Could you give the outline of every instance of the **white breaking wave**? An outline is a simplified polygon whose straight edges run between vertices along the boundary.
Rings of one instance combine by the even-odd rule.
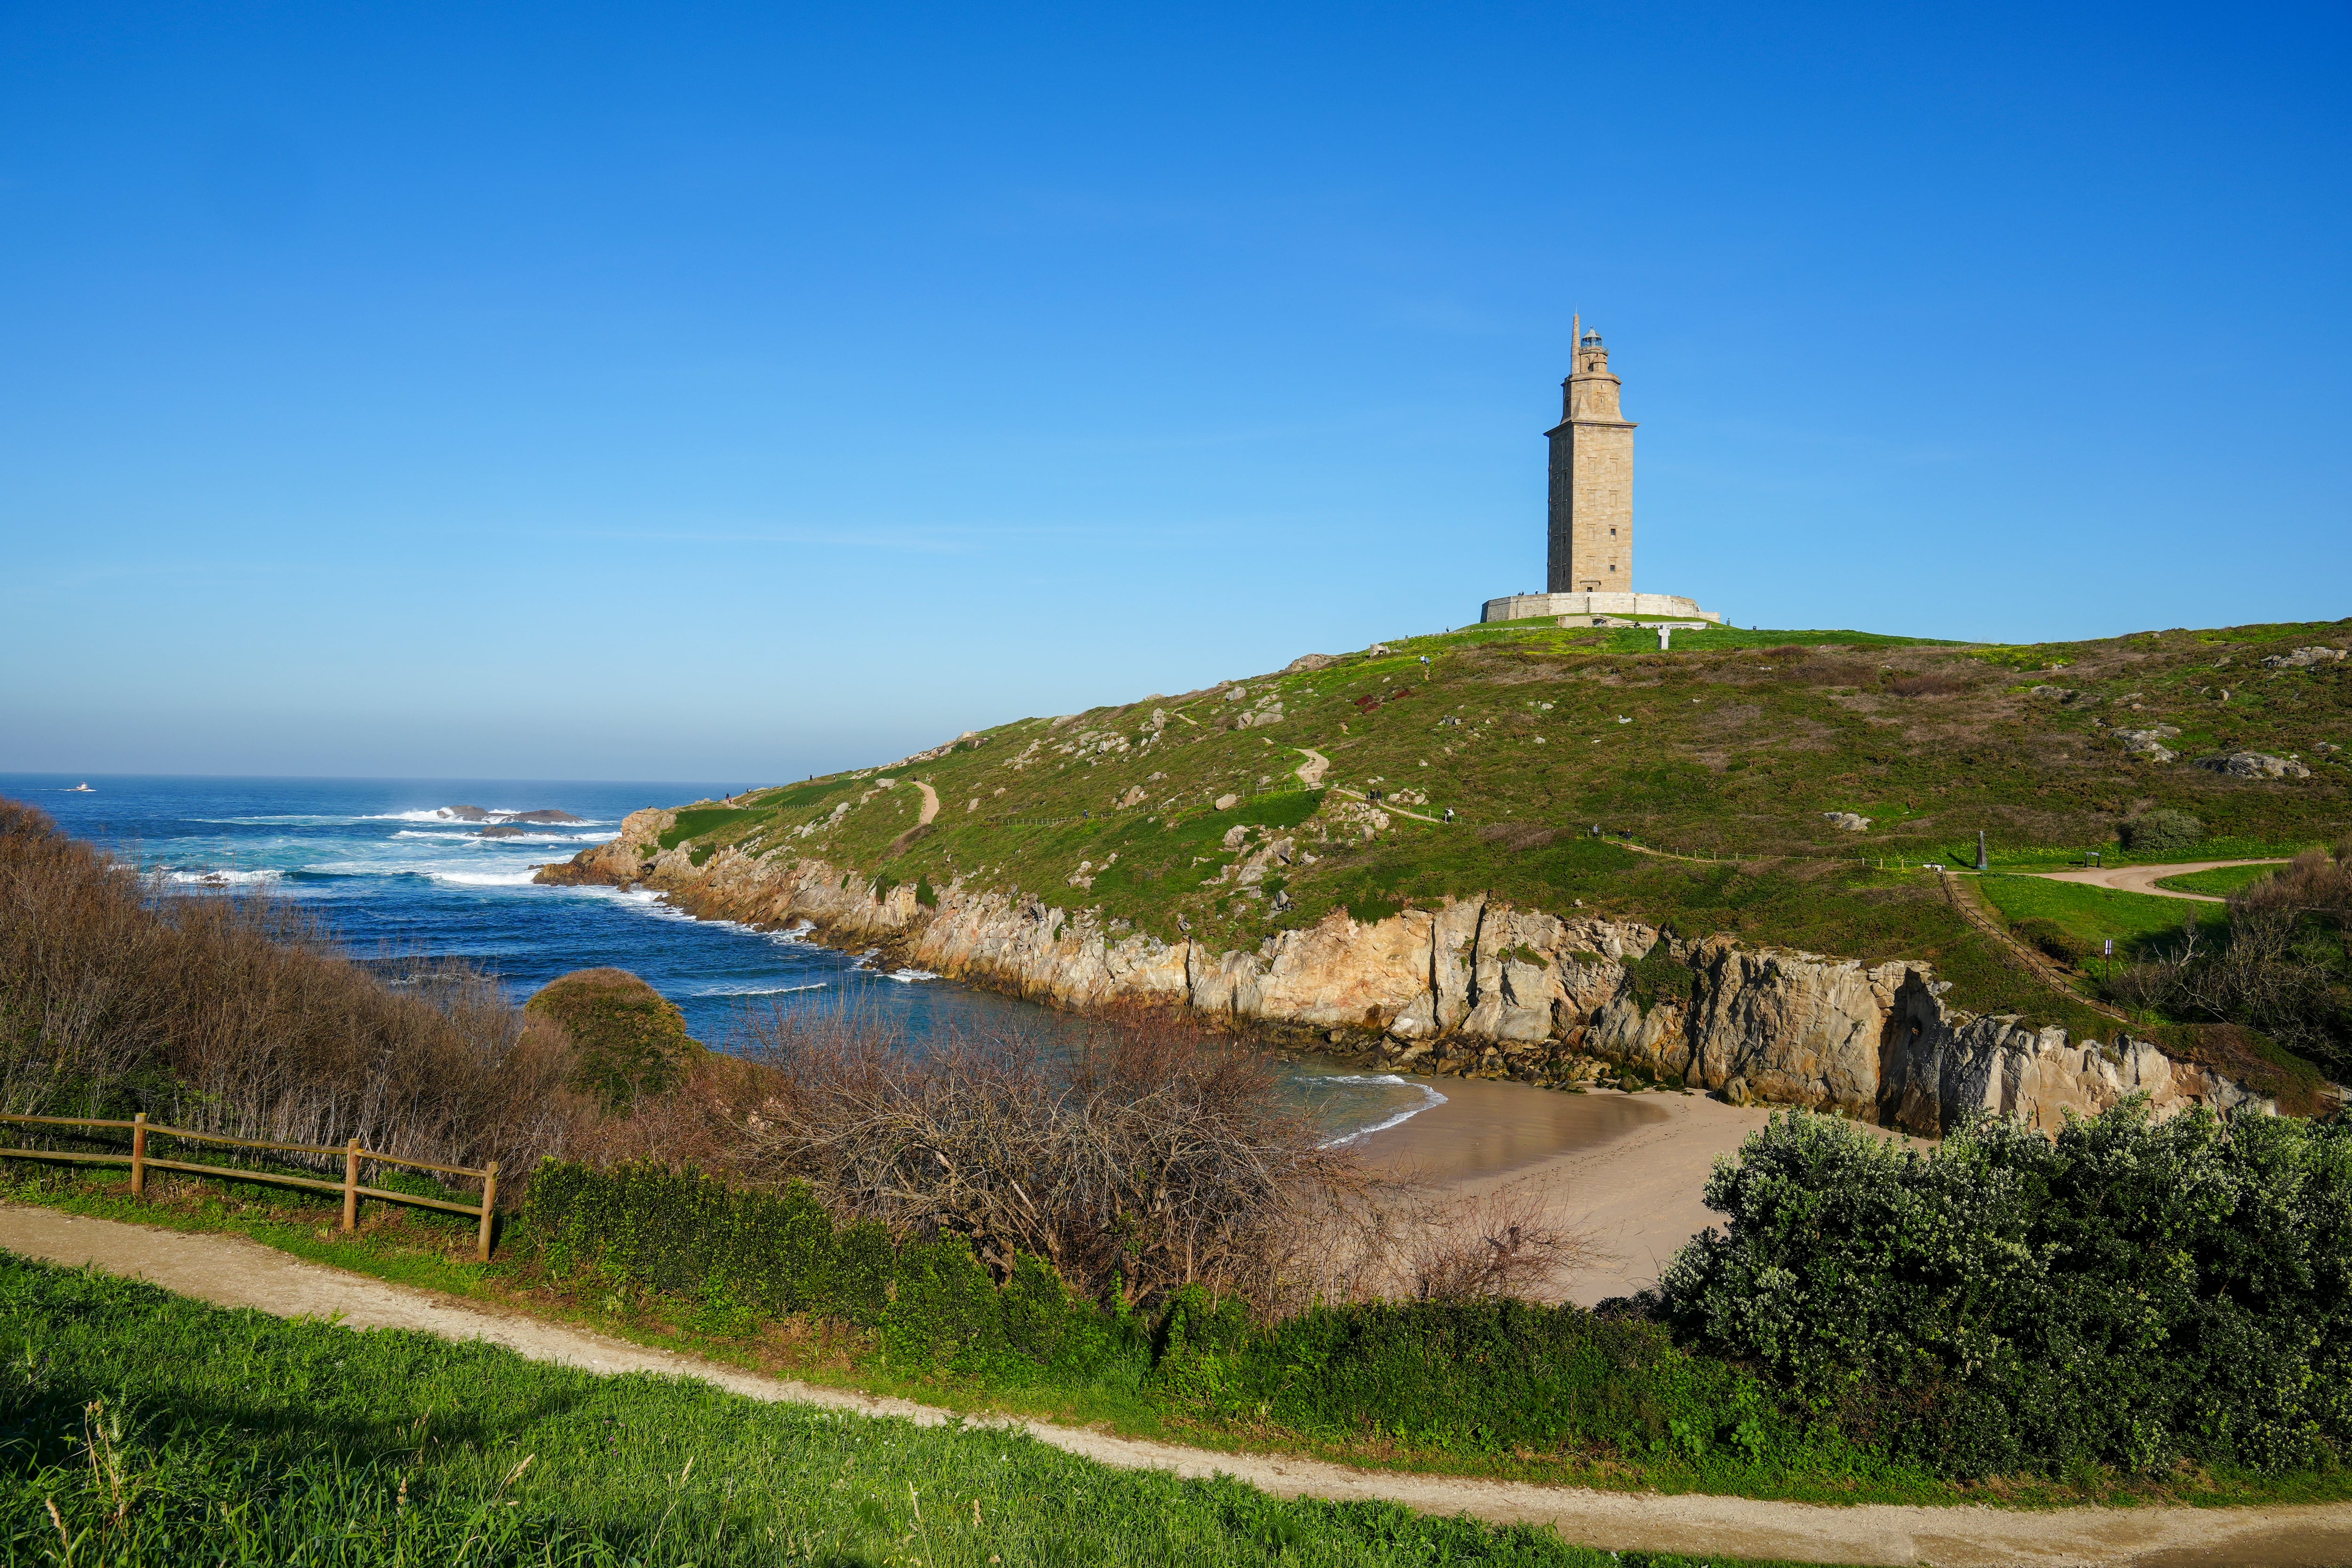
[[[763,937],[778,937],[785,934],[765,931],[742,922],[730,920],[700,919],[668,903],[658,892],[643,889],[618,889],[589,885],[562,889],[574,894],[608,899],[656,918],[681,921],[704,927],[735,931]]]
[[[797,993],[827,988],[829,983],[818,982],[810,984],[781,985],[709,986],[690,994],[698,997],[743,996],[767,995]]]
[[[906,984],[941,978],[939,973],[914,968],[903,968],[887,973],[886,977],[896,982]]]
[[[1323,1147],[1339,1147],[1396,1126],[1430,1109],[1447,1102],[1447,1098],[1426,1084],[1419,1084],[1396,1074],[1349,1075],[1314,1080],[1327,1083],[1405,1087],[1416,1088],[1424,1098],[1421,1103],[1411,1106],[1376,1123],[1348,1134],[1327,1141]]]
[[[519,871],[493,872],[452,871],[425,868],[423,873],[437,882],[460,886],[527,886],[531,884],[536,875],[536,868],[526,868]]]
[[[176,884],[201,886],[253,885],[278,881],[284,874],[278,869],[258,869],[238,870],[210,869],[206,870],[173,870],[166,873],[166,879]]]
[[[383,814],[369,814],[354,818],[327,819],[341,821],[394,821],[430,824],[467,823],[473,826],[493,826],[499,818],[519,816],[534,808],[485,808],[485,816],[479,819],[458,816],[445,807]],[[614,826],[611,820],[582,818],[577,822],[560,825],[565,826]]]

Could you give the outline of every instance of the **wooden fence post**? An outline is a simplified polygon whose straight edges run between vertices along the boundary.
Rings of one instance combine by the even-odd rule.
[[[491,1255],[495,1202],[499,1165],[494,1159],[486,1166],[478,1242],[478,1259],[488,1263]]]
[[[350,1233],[355,1232],[358,1208],[358,1179],[360,1164],[361,1140],[355,1137],[348,1142],[343,1192],[342,1232]]]
[[[143,1198],[145,1180],[145,1151],[147,1130],[147,1117],[145,1111],[136,1112],[133,1121],[131,1162],[131,1196],[135,1202]]]

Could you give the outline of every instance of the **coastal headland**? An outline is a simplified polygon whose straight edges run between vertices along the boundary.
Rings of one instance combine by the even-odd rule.
[[[1931,1137],[1979,1109],[2050,1127],[2140,1092],[2156,1103],[2312,1109],[2328,1074],[2242,1030],[2126,1013],[2099,1000],[2092,964],[2055,962],[2011,931],[2000,873],[2133,859],[2118,838],[2158,809],[2193,818],[2210,858],[2327,843],[2348,825],[2347,623],[2184,630],[2031,647],[1966,646],[1852,632],[1706,630],[1661,651],[1646,630],[1569,628],[1500,625],[1381,644],[1185,693],[976,731],[892,764],[629,816],[614,839],[541,871],[541,880],[651,888],[695,916],[805,929],[817,938],[1061,1007],[1166,1005],[1396,1071],[1505,1078],[1560,1088],[1687,1086],[1743,1104],[1809,1106]],[[2152,953],[2162,934],[2131,928],[2125,959]],[[1979,831],[1992,848],[1989,877],[1971,877]]]

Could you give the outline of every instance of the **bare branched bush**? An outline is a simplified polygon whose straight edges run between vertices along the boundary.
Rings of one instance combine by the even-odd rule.
[[[1335,1240],[1329,1226],[1368,1212],[1370,1183],[1352,1152],[1332,1145],[1308,1115],[1286,1104],[1268,1056],[1148,1010],[1105,1016],[1071,1039],[1044,1040],[1012,1029],[935,1034],[919,1051],[875,1021],[777,1011],[753,1024],[746,1054],[773,1076],[761,1099],[732,1109],[740,1169],[762,1180],[807,1179],[835,1213],[880,1220],[897,1235],[960,1234],[1002,1276],[1020,1251],[1047,1258],[1079,1290],[1142,1301],[1192,1282],[1244,1295],[1266,1310],[1296,1288],[1301,1256]]]
[[[1475,1195],[1450,1198],[1423,1205],[1403,1234],[1400,1257],[1412,1294],[1421,1300],[1459,1300],[1502,1297],[1540,1298],[1551,1295],[1566,1275],[1601,1261],[1606,1255],[1591,1233],[1565,1223],[1549,1211],[1538,1194],[1522,1183]]]
[[[2239,890],[2230,899],[2227,937],[2216,941],[2202,931],[2194,910],[2185,915],[2180,936],[2158,961],[2138,965],[2114,982],[2115,994],[2134,1005],[2251,1027],[2319,1064],[2338,1079],[2352,1073],[2352,841],[2329,852],[2309,851],[2278,871]]]
[[[337,1145],[357,1136],[370,1148],[441,1162],[527,1169],[541,1152],[554,1152],[593,1109],[567,1089],[572,1048],[560,1028],[523,1017],[484,975],[463,965],[415,963],[387,982],[336,952],[323,932],[298,907],[260,895],[173,892],[63,835],[38,810],[0,799],[0,1110],[19,1114],[124,1116],[138,1109],[174,1126],[271,1141]]]

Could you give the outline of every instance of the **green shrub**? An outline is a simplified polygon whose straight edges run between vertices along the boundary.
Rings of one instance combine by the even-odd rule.
[[[600,1171],[577,1163],[546,1161],[534,1174],[526,1199],[523,1220],[556,1268],[599,1268],[613,1279],[688,1298],[721,1287],[764,1314],[810,1313],[871,1324],[883,1315],[896,1270],[895,1250],[880,1226],[866,1222],[837,1226],[804,1184],[793,1183],[779,1192],[732,1189],[690,1168],[675,1171],[653,1163],[624,1164]]]
[[[1625,966],[1637,1008],[1644,1018],[1654,1006],[1667,1002],[1687,1002],[1694,994],[1698,978],[1696,971],[1671,953],[1669,938],[1663,933],[1643,956]]]
[[[2051,919],[2031,917],[2017,921],[2010,928],[2013,936],[2054,959],[2070,963],[2078,963],[2091,953],[2091,944]]]
[[[1150,1380],[1151,1386],[1181,1398],[1221,1404],[1234,1387],[1238,1360],[1250,1335],[1248,1304],[1237,1296],[1217,1297],[1197,1283],[1184,1286],[1171,1301],[1153,1337],[1153,1363]]]
[[[2136,856],[2161,855],[2187,849],[2203,841],[2207,830],[2200,819],[2185,811],[2160,808],[2149,810],[2123,823],[2118,833],[2123,846]]]
[[[988,1364],[1004,1349],[1005,1336],[997,1285],[961,1237],[951,1237],[900,1248],[896,1262],[895,1290],[880,1319],[881,1335],[890,1361],[901,1366]]]
[[[550,1267],[563,1275],[585,1273],[701,1302],[698,1321],[739,1323],[743,1310],[768,1317],[799,1314],[834,1318],[875,1328],[889,1363],[905,1369],[936,1365],[1031,1373],[1050,1366],[1069,1376],[1087,1377],[1120,1353],[1139,1348],[1130,1324],[1071,1294],[1049,1263],[1023,1255],[1002,1289],[961,1237],[898,1247],[872,1221],[835,1222],[805,1183],[793,1182],[778,1192],[733,1188],[689,1167],[677,1170],[650,1162],[596,1170],[583,1163],[546,1161],[532,1177],[522,1218]]]
[[[525,1013],[559,1024],[578,1051],[572,1087],[598,1096],[615,1110],[626,1108],[639,1096],[665,1093],[680,1082],[700,1046],[687,1036],[682,1013],[646,982],[622,969],[604,968],[573,972],[549,983],[526,1004]]]
[[[2157,1123],[2138,1100],[2091,1120],[2073,1120],[2053,1140],[2010,1120],[1979,1119],[1927,1157],[1839,1120],[1800,1113],[1777,1117],[1709,1180],[1706,1201],[1730,1222],[1687,1246],[1664,1277],[1670,1318],[1691,1344],[1759,1367],[1836,1414],[1854,1439],[1959,1477],[2105,1464],[2158,1474],[2184,1460],[2272,1472],[2336,1461],[2352,1428],[2352,1128],[2252,1116],[2227,1124],[2199,1109]]]
[[[1181,1333],[1163,1330],[1162,1370],[1181,1352],[1187,1365],[1180,1377],[1153,1373],[1171,1388],[1231,1412],[1258,1414],[1280,1426],[1341,1440],[1393,1438],[1440,1450],[1495,1454],[1612,1449],[1630,1458],[1664,1459],[1701,1468],[1727,1465],[1853,1468],[1872,1463],[1832,1434],[1811,1432],[1761,1380],[1724,1362],[1677,1349],[1664,1325],[1636,1317],[1503,1299],[1457,1302],[1371,1303],[1315,1310],[1233,1342],[1228,1325],[1189,1314]]]

